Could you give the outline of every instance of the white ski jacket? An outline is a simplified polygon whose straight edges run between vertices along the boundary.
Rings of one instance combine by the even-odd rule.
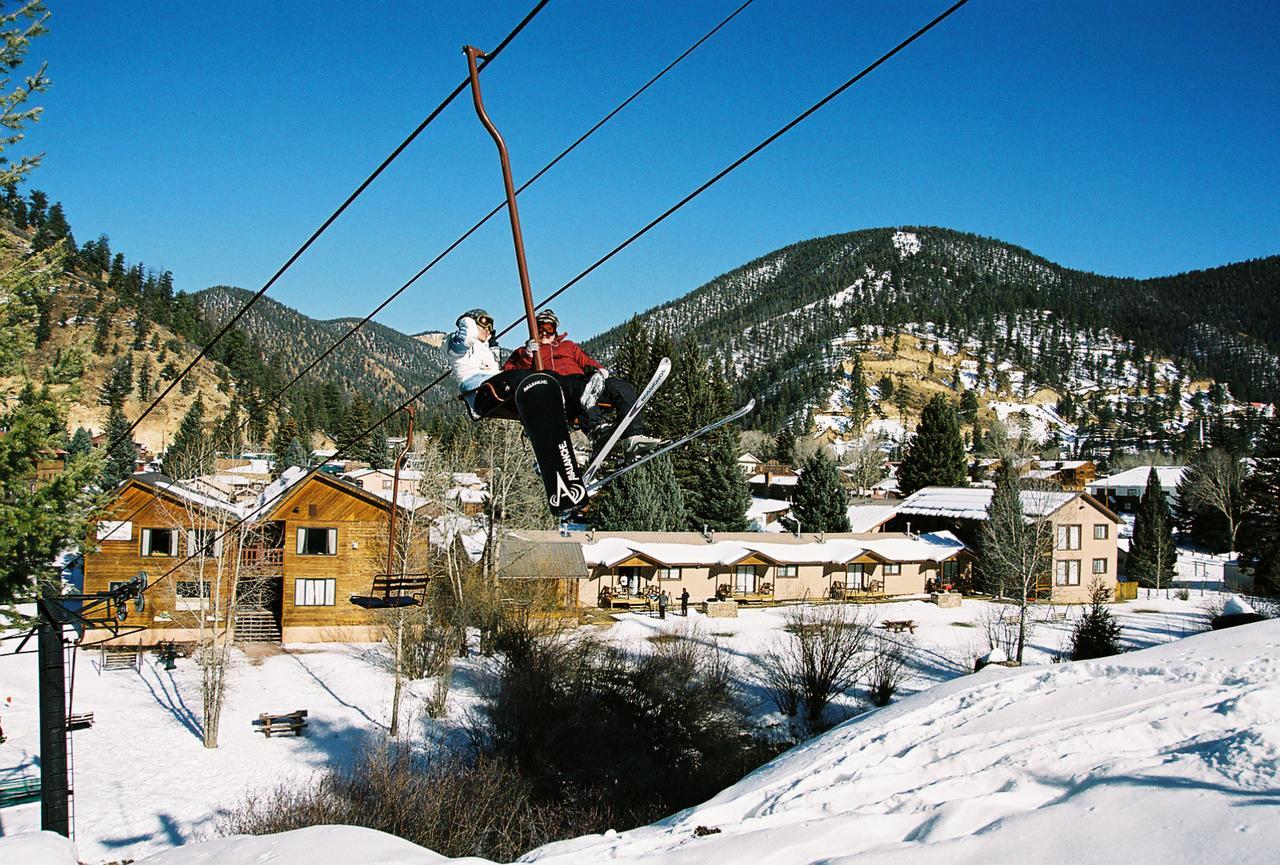
[[[458,319],[458,329],[446,339],[446,353],[450,362],[453,374],[459,384],[459,390],[464,393],[476,389],[486,380],[501,371],[495,351],[496,347],[479,339],[477,322],[469,316]]]

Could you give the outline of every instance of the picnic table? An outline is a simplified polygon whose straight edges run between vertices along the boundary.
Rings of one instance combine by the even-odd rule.
[[[41,797],[41,784],[38,777],[25,777],[0,781],[0,807],[4,807],[38,801]]]
[[[914,634],[916,623],[912,620],[885,620],[881,622],[881,627],[889,631],[896,633],[900,633],[906,631]]]
[[[258,718],[252,721],[253,725],[268,738],[274,733],[292,732],[296,736],[301,736],[307,721],[308,711],[304,709],[289,713],[279,714],[261,713]]]

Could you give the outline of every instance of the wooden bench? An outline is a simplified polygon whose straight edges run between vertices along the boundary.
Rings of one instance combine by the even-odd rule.
[[[896,633],[900,633],[906,631],[914,634],[916,623],[912,620],[886,620],[881,622],[881,627],[889,631]]]
[[[0,807],[4,807],[38,801],[41,797],[41,784],[39,778],[25,777],[0,781]]]
[[[308,711],[304,709],[284,714],[277,714],[263,713],[251,723],[269,739],[273,733],[291,732],[296,736],[301,736],[307,723]]]
[[[139,670],[141,666],[141,646],[105,646],[101,649],[99,673],[103,671],[130,669]]]

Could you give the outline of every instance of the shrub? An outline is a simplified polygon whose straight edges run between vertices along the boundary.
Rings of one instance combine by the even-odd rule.
[[[878,707],[887,706],[905,679],[909,649],[907,641],[900,642],[885,635],[877,634],[873,642],[870,662],[867,667],[865,682],[869,690],[872,703]]]
[[[276,833],[314,825],[355,825],[391,833],[450,857],[479,856],[495,861],[511,861],[531,849],[557,839],[602,831],[614,823],[607,800],[581,803],[573,811],[534,801],[530,785],[509,762],[482,756],[466,759],[457,756],[417,755],[401,750],[368,752],[354,768],[328,768],[314,784],[282,784],[271,790],[249,795],[240,807],[215,818],[214,829],[219,835]]]
[[[1077,621],[1071,640],[1071,660],[1080,660],[1110,656],[1120,653],[1122,649],[1119,642],[1120,626],[1106,606],[1110,599],[1110,591],[1100,580],[1096,580],[1090,585],[1091,603],[1089,608],[1081,619]]]
[[[488,725],[473,732],[487,750],[517,767],[538,800],[564,803],[570,810],[603,799],[612,802],[617,818],[642,824],[710,797],[770,756],[742,733],[747,723],[731,679],[728,662],[717,646],[690,639],[655,643],[651,654],[627,654],[584,633],[538,633],[528,628],[507,627],[498,641],[502,656],[495,689],[482,706]]]

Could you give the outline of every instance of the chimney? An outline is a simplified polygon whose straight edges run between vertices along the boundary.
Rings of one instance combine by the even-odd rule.
[[[702,528],[701,533],[704,539],[708,543],[713,543],[713,532],[711,532],[705,523]]]

